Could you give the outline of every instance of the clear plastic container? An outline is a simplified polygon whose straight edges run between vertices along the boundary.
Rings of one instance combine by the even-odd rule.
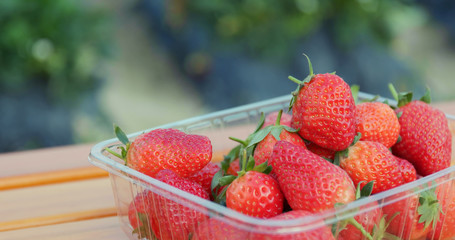
[[[406,217],[392,223],[397,239],[445,239],[440,235],[451,231],[455,227],[450,217],[455,219],[455,211],[450,209],[455,209],[455,175],[454,156],[452,151],[452,166],[446,169],[415,181],[375,195],[355,201],[342,207],[310,216],[289,220],[264,220],[247,216],[207,200],[202,199],[168,185],[125,166],[123,161],[105,151],[106,146],[114,150],[120,144],[117,139],[110,139],[94,145],[88,159],[93,164],[109,172],[121,227],[130,239],[150,239],[162,235],[163,239],[234,239],[308,239],[302,237],[302,233],[312,231],[322,226],[326,226],[334,230],[343,228],[343,220],[363,214],[377,215],[379,210],[392,207],[408,217],[419,212],[417,201],[420,195],[428,192],[428,190],[435,189],[444,214],[442,225],[434,230],[424,233],[414,230],[418,222],[405,221]],[[227,138],[232,136],[243,140],[253,131],[262,112],[267,113],[287,108],[291,96],[281,97],[212,113],[202,116],[160,126],[154,128],[175,128],[190,133],[208,136],[212,140],[213,150],[213,161],[221,161],[223,157],[236,143]],[[141,204],[152,204],[151,209],[160,209],[165,208],[163,198],[181,205],[193,214],[202,215],[201,221],[196,223],[201,225],[210,217],[216,225],[223,225],[224,235],[215,237],[218,228],[211,226],[209,231],[191,232],[198,226],[186,226],[183,231],[178,225],[172,225],[174,230],[170,236],[165,236],[167,230],[161,229],[155,225],[151,230],[148,226],[136,233],[128,218],[128,210],[139,210]],[[144,191],[153,192],[151,196],[132,203],[134,198]],[[452,133],[455,132],[455,117],[447,116]],[[143,131],[128,135],[131,141],[137,136],[153,129],[148,129]],[[359,92],[359,99],[369,99],[374,96]],[[387,233],[385,239],[392,239]],[[137,219],[137,225],[142,223]],[[338,239],[343,238],[338,234]],[[356,239],[368,239],[364,237]]]

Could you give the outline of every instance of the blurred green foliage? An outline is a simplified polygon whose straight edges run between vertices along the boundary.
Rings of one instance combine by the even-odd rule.
[[[332,35],[334,42],[339,48],[349,50],[355,47],[358,39],[368,36],[370,40],[377,41],[372,44],[387,44],[393,36],[398,16],[409,15],[407,9],[416,9],[416,4],[411,0],[383,0],[379,1],[373,0],[299,0],[285,1],[263,0],[233,0],[229,1],[217,0],[195,0],[191,1],[175,0],[172,9],[187,9],[186,13],[207,24],[209,30],[225,42],[221,43],[245,41],[251,54],[261,54],[275,58],[281,54],[286,52],[290,45],[319,29],[327,29]]]
[[[96,71],[99,66],[100,60],[108,56],[110,51],[110,32],[109,17],[107,13],[99,8],[88,5],[90,2],[70,0],[59,1],[49,0],[32,1],[26,0],[0,0],[0,92],[19,93],[30,87],[39,85],[45,86],[47,93],[53,100],[62,101],[73,101],[82,92],[92,88],[96,82]]]

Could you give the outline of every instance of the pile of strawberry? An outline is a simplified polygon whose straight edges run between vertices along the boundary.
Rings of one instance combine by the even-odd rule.
[[[124,160],[128,166],[165,183],[203,199],[214,201],[236,211],[254,217],[268,219],[292,219],[315,214],[343,206],[358,199],[408,183],[446,168],[450,166],[452,141],[447,119],[442,112],[429,105],[429,93],[419,100],[412,100],[412,93],[399,93],[390,85],[391,93],[398,102],[394,107],[385,102],[371,101],[357,102],[355,91],[341,78],[334,73],[314,74],[309,59],[310,75],[302,81],[290,76],[298,85],[290,104],[289,113],[277,112],[262,117],[256,129],[244,140],[230,137],[239,144],[228,153],[220,164],[211,162],[212,150],[210,139],[204,136],[187,134],[175,129],[157,129],[141,135],[130,143],[124,133],[116,126],[116,133],[121,142],[125,144],[120,153],[108,150]],[[432,183],[428,189],[417,194],[409,191],[400,193],[400,200],[379,206],[376,201],[357,210],[362,213],[350,218],[344,218],[332,226],[328,226],[321,222],[321,227],[310,231],[284,234],[273,233],[263,226],[247,230],[225,222],[215,216],[210,217],[207,212],[187,207],[151,191],[145,191],[136,195],[130,206],[128,216],[135,233],[139,234],[140,238],[157,239],[372,239],[450,239],[455,237],[455,194],[447,184]]]

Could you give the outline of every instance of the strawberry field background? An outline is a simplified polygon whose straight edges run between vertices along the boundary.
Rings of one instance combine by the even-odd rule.
[[[455,99],[451,89],[455,87],[453,79],[455,62],[455,3],[447,0],[392,1],[348,0],[323,1],[307,0],[281,1],[237,0],[231,1],[195,0],[191,1],[175,0],[49,1],[3,0],[0,5],[0,123],[3,128],[0,135],[0,152],[5,152],[78,143],[91,143],[113,137],[111,129],[114,122],[128,132],[138,131],[154,126],[223,109],[287,94],[295,88],[294,84],[286,79],[288,75],[303,77],[307,75],[307,64],[302,52],[309,55],[316,72],[336,72],[350,84],[359,84],[362,91],[389,96],[386,83],[393,82],[398,89],[415,91],[418,96],[423,93],[427,84],[433,91],[434,100],[439,101]]]

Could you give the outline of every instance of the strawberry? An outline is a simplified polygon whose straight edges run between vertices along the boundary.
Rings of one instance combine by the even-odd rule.
[[[230,163],[229,167],[226,172],[227,174],[231,175],[238,176],[237,172],[240,171],[240,165],[238,157],[237,159],[236,159]]]
[[[152,220],[157,224],[162,239],[178,239],[187,240],[197,226],[199,222],[205,221],[208,217],[204,211],[200,209],[195,209],[179,204],[179,203],[157,193],[152,193],[152,206],[154,207],[151,211]],[[162,170],[156,174],[155,178],[158,180],[194,195],[202,199],[209,199],[209,195],[202,187],[202,186],[190,180],[181,177],[172,171],[170,170]]]
[[[150,239],[154,239],[158,236],[160,239],[162,235],[159,235],[159,229],[158,229],[155,221],[151,217],[150,210],[151,212],[151,197],[149,191],[145,191],[136,195],[133,200],[129,205],[128,210],[128,219],[133,229],[133,234],[138,234],[139,239],[145,238]]]
[[[388,105],[384,103],[378,102],[364,102],[356,105],[356,131],[361,133],[361,140],[368,141],[375,141],[381,143],[388,148],[389,148],[397,142],[399,136],[400,130],[400,125],[397,118],[396,114],[392,108]]]
[[[392,147],[394,154],[407,160],[413,164],[418,174],[426,176],[446,168],[450,166],[451,156],[452,136],[449,129],[448,122],[443,112],[429,105],[430,100],[429,92],[420,100],[412,100],[412,94],[397,94],[392,85],[389,85],[395,98],[398,99],[398,108],[396,112],[401,115],[399,121],[401,128],[400,135],[402,140]]]
[[[210,195],[211,191],[211,183],[214,176],[220,169],[220,167],[217,163],[209,162],[206,166],[196,173],[189,177],[187,178],[190,180],[201,185],[205,191],[206,190]]]
[[[268,227],[262,226],[256,227],[255,231],[250,235],[250,240],[286,240],[290,239],[297,240],[328,240],[335,239],[332,234],[331,229],[327,226],[326,226],[322,220],[312,222],[312,224],[317,225],[323,225],[317,228],[305,231],[296,232],[288,233],[273,233],[272,231],[277,228],[272,227]],[[286,212],[269,219],[272,220],[288,220],[302,218],[313,215],[311,212],[303,210],[291,210],[293,211]],[[267,231],[271,231],[272,233],[267,233]]]
[[[347,203],[355,200],[355,188],[352,181],[349,177],[346,172],[339,167],[327,161],[321,157],[311,152],[304,147],[298,146],[285,141],[278,141],[274,147],[270,163],[272,166],[277,176],[279,185],[287,200],[292,209],[297,210],[306,210],[314,213],[333,208],[336,203]]]
[[[420,195],[410,191],[400,192],[385,200],[385,204],[382,209],[383,213],[390,222],[390,223],[386,231],[402,239],[419,239],[426,236],[436,224],[441,212],[441,205],[439,202],[434,188],[423,191]]]
[[[326,159],[333,161],[335,157],[336,151],[335,151],[318,146],[318,145],[311,142],[306,142],[306,148],[312,152]]]
[[[282,110],[280,110],[277,116],[276,121],[274,125],[270,125],[261,130],[253,136],[250,145],[257,144],[254,153],[254,158],[257,164],[268,162],[272,154],[273,148],[277,141],[281,140],[290,142],[296,145],[300,146],[305,147],[305,143],[299,135],[296,130],[286,126],[280,125],[280,121],[282,114]]]
[[[292,108],[292,127],[298,129],[301,136],[305,139],[315,143],[321,147],[337,151],[343,150],[351,144],[356,134],[355,129],[355,103],[349,86],[342,78],[335,74],[325,73],[327,74],[318,74],[314,75],[311,63],[308,57],[307,58],[309,63],[310,75],[305,78],[305,80],[301,81],[291,76],[289,78],[298,84],[297,90],[293,92],[293,98],[290,103],[290,108]]]
[[[107,149],[111,153],[125,160],[127,166],[140,172],[153,177],[161,170],[168,169],[173,171],[183,177],[189,177],[205,167],[212,157],[212,146],[208,137],[204,136],[187,134],[176,129],[156,129],[138,136],[131,144],[123,132],[119,127],[115,126],[115,131],[118,138],[126,147],[122,147],[121,155]]]
[[[398,161],[384,145],[378,142],[366,141],[358,141],[347,149],[348,155],[340,154],[340,161],[339,163],[340,167],[346,171],[356,185],[362,182],[362,188],[367,182],[374,181],[373,194],[384,191],[403,184],[404,180],[401,173]]]
[[[411,182],[417,179],[417,176],[416,171],[414,167],[410,162],[405,159],[400,158],[395,156],[396,159],[398,160],[401,173],[405,183]]]
[[[280,214],[283,210],[283,195],[276,180],[266,174],[254,171],[248,171],[234,180],[232,182],[228,187],[226,193],[226,206],[237,211],[250,216],[261,218],[269,218]]]
[[[237,228],[234,224],[225,222],[217,218],[210,218],[205,221],[200,223],[196,229],[193,235],[192,240],[214,240],[237,239],[248,239],[249,235],[249,232],[245,230]]]
[[[275,111],[270,113],[266,116],[263,126],[261,127],[264,128],[267,126],[271,125],[275,125],[277,118],[279,114],[279,111]],[[291,127],[291,123],[292,115],[291,115],[287,113],[282,113],[279,124],[282,125],[286,126]]]

